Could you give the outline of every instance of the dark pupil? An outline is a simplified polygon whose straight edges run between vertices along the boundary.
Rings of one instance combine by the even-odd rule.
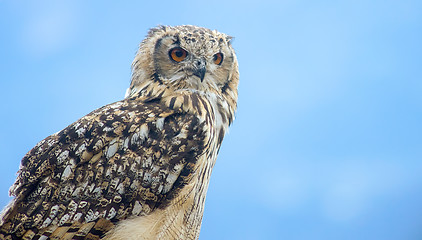
[[[180,58],[181,57],[183,56],[183,51],[179,50],[176,50],[175,53],[176,57]]]
[[[216,61],[218,57],[217,53],[215,56],[214,54],[214,61]]]

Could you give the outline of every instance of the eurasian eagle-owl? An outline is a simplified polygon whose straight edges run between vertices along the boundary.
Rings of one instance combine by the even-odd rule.
[[[200,27],[187,25],[175,27],[161,26],[151,29],[146,39],[142,42],[133,62],[131,83],[124,99],[97,109],[59,132],[48,137],[37,144],[22,160],[17,179],[9,192],[15,198],[3,211],[0,217],[0,239],[197,239],[199,235],[208,183],[221,143],[228,127],[233,121],[237,103],[238,65],[235,53],[230,43],[231,37],[221,33]]]

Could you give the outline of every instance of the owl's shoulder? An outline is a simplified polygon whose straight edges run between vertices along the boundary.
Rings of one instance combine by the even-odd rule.
[[[148,214],[161,205],[172,200],[189,180],[199,157],[207,147],[205,122],[201,122],[199,117],[190,113],[171,109],[157,99],[133,98],[107,105],[94,111],[70,125],[61,131],[46,138],[24,156],[17,179],[10,192],[16,197],[10,209],[15,209],[15,212],[7,212],[2,216],[4,223],[1,232],[25,231],[32,228],[45,229],[51,226],[73,225],[78,222],[87,223],[105,220],[110,221],[122,220],[130,216]]]

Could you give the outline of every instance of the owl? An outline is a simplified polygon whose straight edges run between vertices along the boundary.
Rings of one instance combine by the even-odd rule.
[[[141,44],[132,65],[131,83],[124,99],[97,109],[57,133],[45,138],[24,156],[15,182],[9,191],[14,198],[0,215],[0,239],[105,239],[109,240],[126,239],[197,239],[199,235],[207,190],[211,173],[224,136],[233,120],[237,104],[237,91],[239,76],[237,59],[231,44],[231,37],[217,31],[189,25],[179,26],[161,26],[151,29]]]

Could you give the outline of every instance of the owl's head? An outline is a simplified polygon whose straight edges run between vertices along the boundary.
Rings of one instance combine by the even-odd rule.
[[[127,94],[128,98],[134,96],[147,84],[154,82],[159,84],[175,92],[181,91],[208,92],[212,92],[221,96],[226,94],[231,95],[232,100],[236,101],[237,97],[237,86],[239,77],[237,60],[233,49],[231,45],[231,37],[225,34],[199,27],[187,25],[173,27],[165,26],[160,26],[150,30],[147,37],[141,44],[132,66],[132,82]]]

